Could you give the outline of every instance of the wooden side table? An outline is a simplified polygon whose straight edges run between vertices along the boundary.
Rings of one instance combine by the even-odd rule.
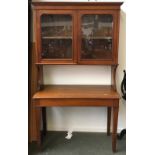
[[[36,111],[37,140],[37,143],[40,147],[41,143],[40,125],[41,123],[41,111],[43,107],[62,106],[106,106],[107,108],[107,135],[110,135],[111,117],[111,109],[113,113],[112,123],[113,124],[112,133],[112,148],[113,152],[116,152],[117,129],[118,120],[119,100],[119,94],[114,90],[112,86],[98,85],[45,85],[43,89],[37,92],[33,97],[33,103],[37,110]],[[46,125],[42,127],[46,130]],[[47,123],[43,122],[43,125]]]

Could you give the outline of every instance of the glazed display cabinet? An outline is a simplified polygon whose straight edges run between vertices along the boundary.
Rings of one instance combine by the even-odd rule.
[[[41,111],[42,111],[43,129],[46,133],[46,119],[45,117],[46,107],[53,106],[107,106],[107,132],[110,136],[111,128],[111,110],[113,113],[112,144],[112,148],[115,153],[116,149],[116,141],[119,101],[119,95],[116,90],[116,83],[115,79],[116,75],[116,70],[118,63],[118,54],[119,32],[120,8],[122,2],[50,2],[34,2],[32,5],[34,17],[34,23],[35,45],[36,48],[35,53],[35,62],[38,73],[38,77],[36,80],[38,84],[38,90],[33,97],[33,104],[36,109],[36,126],[37,130],[36,133],[37,137],[36,140],[40,146],[41,145],[40,126]],[[59,85],[44,85],[43,80],[43,65],[55,65],[53,64],[74,65],[111,65],[111,85],[90,86],[66,85],[63,86]]]
[[[117,64],[118,37],[119,23],[118,24],[119,18],[119,12],[115,10],[92,9],[86,10],[79,7],[81,6],[76,6],[76,8],[80,8],[78,10],[74,8],[66,9],[55,9],[53,5],[54,10],[50,8],[51,3],[45,8],[41,9],[37,9],[37,3],[35,4],[36,12],[36,24],[35,31],[36,29],[37,53],[37,63],[40,64],[60,64],[58,63],[65,64],[109,64],[107,65]],[[40,8],[42,4],[38,3]],[[95,3],[92,3],[93,7]]]

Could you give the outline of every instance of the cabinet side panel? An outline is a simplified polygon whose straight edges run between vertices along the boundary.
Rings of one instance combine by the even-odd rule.
[[[35,10],[33,12],[33,18],[34,32],[33,37],[34,35],[35,49],[36,47],[35,54],[35,63],[40,62],[39,55],[39,47],[40,49],[39,41],[40,37],[39,33],[40,35],[39,26],[39,17],[38,12],[39,11]]]
[[[117,65],[118,63],[118,53],[119,39],[119,34],[120,20],[120,11],[121,10],[117,11],[116,25],[116,43],[115,41],[116,45],[116,52],[117,50],[115,57],[115,61]]]
[[[35,141],[37,137],[36,132],[36,121],[35,112],[36,112],[33,106],[32,99],[33,94],[36,92],[37,88],[37,69],[35,65],[35,43],[32,43],[31,45],[30,58],[31,56],[30,61],[29,77],[29,84],[30,82],[29,89],[29,140],[30,142]]]

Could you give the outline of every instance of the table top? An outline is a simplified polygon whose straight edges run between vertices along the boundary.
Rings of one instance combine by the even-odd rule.
[[[119,99],[120,97],[117,91],[115,91],[111,85],[44,85],[44,87],[43,89],[39,91],[34,94],[33,99],[57,99],[55,98],[62,99],[73,99],[77,98],[77,99],[81,98],[100,99]]]

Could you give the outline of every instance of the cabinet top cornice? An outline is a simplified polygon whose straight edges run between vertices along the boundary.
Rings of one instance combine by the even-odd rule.
[[[85,7],[90,6],[94,6],[107,7],[107,9],[119,9],[120,7],[123,3],[124,2],[32,2],[32,4],[35,10],[36,9],[43,9],[44,6],[44,9],[47,9],[52,6],[61,6],[59,7],[64,6],[62,7],[67,6],[78,7],[82,6],[80,7],[85,6]]]

